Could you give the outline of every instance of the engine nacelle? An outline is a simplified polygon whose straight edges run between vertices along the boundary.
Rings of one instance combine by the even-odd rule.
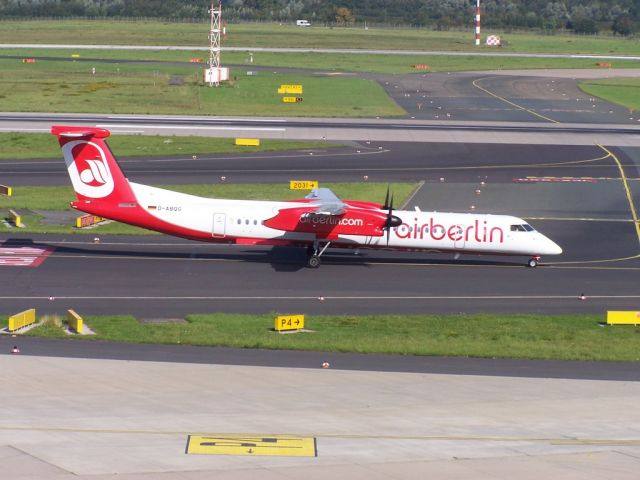
[[[383,236],[387,214],[382,211],[359,209],[347,209],[340,215],[315,214],[315,207],[296,207],[298,208],[281,209],[277,215],[264,221],[263,225],[278,230],[311,233],[315,233],[317,237],[330,239],[342,235]]]

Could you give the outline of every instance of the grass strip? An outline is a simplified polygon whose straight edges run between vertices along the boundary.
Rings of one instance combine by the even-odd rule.
[[[87,316],[84,321],[97,333],[93,336],[73,337],[85,340],[103,340],[140,343],[179,344],[232,347],[416,355],[461,356],[465,357],[611,361],[640,361],[640,329],[630,326],[602,326],[603,315],[408,315],[342,316],[307,316],[306,327],[314,332],[282,335],[272,331],[275,314],[249,315],[219,313],[188,315],[185,323],[141,324],[132,316]],[[27,335],[65,337],[61,329],[49,326],[32,329]]]
[[[343,145],[325,142],[267,139],[262,139],[259,146],[238,146],[234,145],[235,138],[220,138],[189,136],[159,136],[125,135],[113,134],[108,140],[111,149],[120,157],[156,156],[203,155],[211,154],[298,150],[335,148]],[[45,158],[62,159],[62,154],[57,141],[52,135],[45,133],[0,133],[0,160],[23,160]]]
[[[360,26],[335,28],[315,25],[310,28],[299,28],[290,24],[264,23],[233,23],[227,26],[224,47],[258,47],[339,48],[444,51],[496,51],[495,47],[475,47],[473,29],[440,31],[415,28],[386,28],[370,27],[366,30]],[[0,43],[18,43],[31,44],[35,41],[52,44],[155,45],[208,46],[209,25],[204,16],[201,23],[172,23],[156,21],[86,20],[4,20],[0,22]],[[493,28],[491,33],[502,36],[503,46],[497,50],[504,51],[540,53],[595,53],[617,55],[637,55],[637,37],[622,37],[610,35],[579,35],[562,33],[544,34],[537,32],[506,32]]]
[[[10,112],[25,112],[29,111],[65,113],[84,112],[116,114],[243,115],[290,117],[302,116],[323,117],[355,117],[400,116],[407,113],[390,99],[380,84],[373,80],[346,76],[334,77],[279,73],[262,71],[257,75],[246,75],[245,71],[233,70],[231,80],[216,88],[205,86],[202,77],[202,67],[197,69],[187,65],[124,63],[98,65],[94,76],[90,63],[66,61],[40,61],[34,64],[25,64],[13,59],[0,59],[0,110]],[[303,102],[284,103],[278,89],[281,84],[302,84],[304,89]]]
[[[614,78],[610,79],[594,80],[582,82],[578,85],[585,93],[592,95],[622,106],[628,108],[630,113],[640,110],[640,78]]]
[[[231,66],[231,76],[240,78],[246,75],[246,71],[255,71],[255,67],[267,67],[276,69],[281,67],[313,69],[318,71],[341,72],[366,72],[398,74],[411,73],[426,75],[431,72],[480,71],[501,69],[506,70],[512,69],[597,68],[599,61],[595,59],[565,58],[531,58],[507,57],[494,50],[483,53],[496,53],[491,56],[477,56],[472,54],[459,56],[435,55],[422,54],[418,55],[329,53],[287,53],[255,52],[250,56],[248,52],[224,52],[224,65]],[[1,49],[0,54],[21,57],[36,57],[37,63],[24,65],[34,71],[37,64],[53,61],[63,61],[81,66],[88,72],[94,66],[98,72],[123,69],[127,63],[129,68],[142,72],[167,71],[191,73],[201,79],[203,64],[187,64],[190,58],[203,58],[205,52],[193,51],[95,50],[47,49]],[[621,59],[607,62],[618,68],[640,68],[640,61]],[[411,66],[424,63],[430,67],[427,71],[417,70]],[[165,65],[144,62],[181,62],[181,64]],[[70,56],[75,53],[82,56],[74,62]],[[20,59],[10,59],[15,63],[20,63]],[[57,60],[41,60],[44,58],[52,58]],[[265,75],[262,71],[255,76]],[[100,62],[107,59],[110,63]],[[142,62],[135,64],[130,61]],[[282,83],[292,83],[287,80]]]

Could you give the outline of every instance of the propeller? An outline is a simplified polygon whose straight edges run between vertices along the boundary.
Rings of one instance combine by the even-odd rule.
[[[389,199],[390,192],[388,186],[387,194],[385,200],[385,204],[384,209],[388,209],[387,217],[383,226],[383,229],[386,230],[386,239],[387,247],[389,244],[390,236],[390,232],[391,228],[396,227],[402,224],[402,220],[398,217],[393,214],[393,195],[392,193]]]
[[[389,200],[390,190],[390,186],[388,183],[384,204],[382,208],[384,210],[390,209],[389,208]]]

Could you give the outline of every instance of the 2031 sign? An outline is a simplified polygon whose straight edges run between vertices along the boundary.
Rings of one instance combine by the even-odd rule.
[[[300,180],[290,180],[290,190],[310,190],[318,187],[318,181]]]

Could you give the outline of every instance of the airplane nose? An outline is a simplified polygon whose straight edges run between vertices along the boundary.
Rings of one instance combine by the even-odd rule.
[[[546,240],[545,245],[545,250],[546,250],[545,254],[550,255],[558,255],[562,253],[563,251],[561,247],[557,244],[551,240],[545,237]]]

